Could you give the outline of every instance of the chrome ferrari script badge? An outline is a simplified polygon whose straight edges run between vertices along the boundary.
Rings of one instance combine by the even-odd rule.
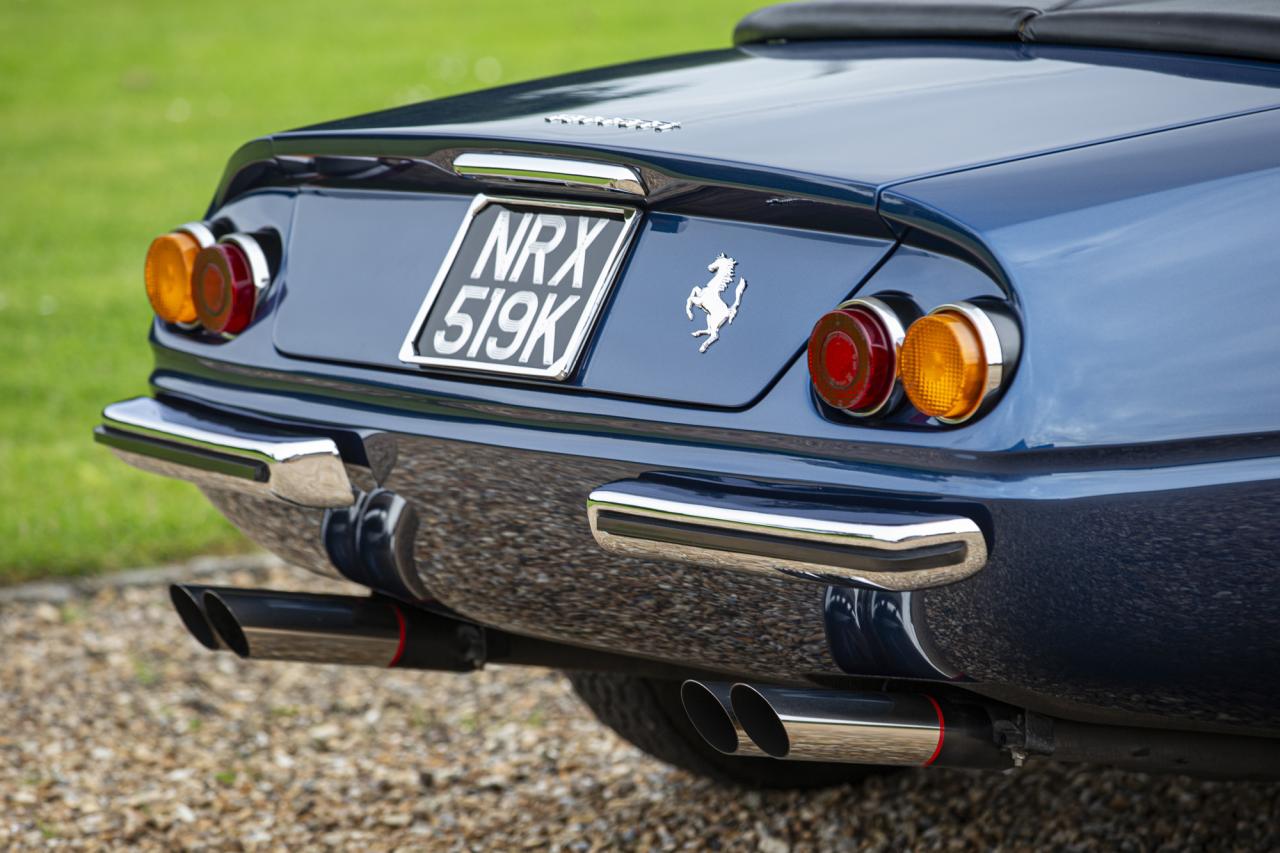
[[[625,129],[650,130],[657,132],[664,132],[682,128],[680,121],[670,121],[578,114],[554,114],[543,117],[545,122],[556,124],[589,125],[604,127],[613,127]]]
[[[732,305],[726,304],[722,295],[733,280],[737,265],[736,260],[721,253],[706,269],[714,274],[705,286],[692,288],[685,306],[687,319],[694,320],[693,307],[700,308],[707,315],[707,327],[690,333],[695,337],[707,336],[707,340],[698,349],[703,354],[719,338],[721,327],[732,323],[736,316],[748,283],[745,278],[739,277],[736,286]]]

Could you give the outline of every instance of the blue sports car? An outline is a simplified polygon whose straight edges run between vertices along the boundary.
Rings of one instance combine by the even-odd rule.
[[[208,648],[248,657],[470,672],[490,662],[560,667],[602,721],[651,754],[700,774],[747,785],[815,786],[913,765],[1003,769],[1045,759],[1246,778],[1280,776],[1280,5],[1260,0],[1050,0],[1040,3],[851,0],[765,7],[737,24],[734,47],[577,73],[363,115],[255,139],[234,154],[205,214],[156,238],[145,256],[145,290],[154,309],[152,395],[107,405],[95,438],[134,466],[195,482],[235,525],[289,563],[367,588],[359,597],[178,585],[170,593],[184,624]]]

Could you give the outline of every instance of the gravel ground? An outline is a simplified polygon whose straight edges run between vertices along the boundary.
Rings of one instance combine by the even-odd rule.
[[[1280,849],[1280,786],[1208,782],[1077,768],[1037,767],[1001,776],[930,770],[905,773],[865,785],[805,794],[747,792],[710,784],[651,760],[598,725],[557,673],[505,667],[468,676],[242,662],[230,655],[208,653],[187,637],[170,610],[163,586],[98,587],[63,600],[0,600],[0,848],[295,849],[757,849],[772,852],[817,849]],[[280,568],[258,568],[201,578],[210,582],[315,589],[316,581]]]

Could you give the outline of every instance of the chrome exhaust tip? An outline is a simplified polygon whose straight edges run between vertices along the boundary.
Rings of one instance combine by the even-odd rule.
[[[378,596],[365,597],[216,587],[205,589],[200,600],[209,625],[220,641],[240,658],[465,672],[480,668],[486,660],[486,634],[478,625],[399,604],[391,599]]]
[[[405,642],[404,617],[399,608],[387,600],[344,596],[250,590],[223,589],[205,591],[201,600],[209,622],[225,646],[242,659],[281,660],[389,667],[397,664],[403,655]]]
[[[383,595],[354,596],[183,584],[171,585],[170,599],[188,631],[207,649],[227,649],[244,659],[370,666],[463,673],[482,669],[486,663],[540,666],[567,670],[643,672],[654,678],[672,679],[677,668],[664,663],[514,634],[472,622],[437,607],[415,606]],[[742,750],[754,749],[747,738],[739,732]],[[727,710],[727,684],[721,684],[721,701]]]
[[[739,724],[730,704],[730,684],[723,682],[703,682],[687,679],[681,686],[680,695],[683,707],[692,725],[699,735],[718,751],[727,755],[740,755],[761,756],[765,754],[750,739]]]
[[[942,749],[944,728],[942,711],[936,700],[924,694],[898,694],[785,688],[738,683],[730,689],[733,711],[750,738],[765,754],[781,759],[898,766],[927,766],[935,763]]]
[[[248,640],[235,617],[215,592],[210,592],[202,596],[201,603],[209,623],[222,646],[229,649],[239,657],[247,659],[250,655]]]
[[[791,757],[791,743],[786,730],[778,714],[756,688],[746,684],[734,684],[730,691],[730,700],[733,712],[744,732],[763,754],[780,759]]]
[[[225,649],[226,646],[210,623],[202,601],[203,593],[213,587],[201,585],[185,584],[171,584],[169,590],[170,600],[180,619],[191,635],[205,648],[215,651]]]
[[[846,692],[830,690],[788,688],[737,683],[729,691],[734,716],[757,747],[771,757],[782,759],[897,766],[948,766],[1002,768],[1012,765],[1012,757],[996,743],[990,716],[979,707],[939,700],[922,693]]]

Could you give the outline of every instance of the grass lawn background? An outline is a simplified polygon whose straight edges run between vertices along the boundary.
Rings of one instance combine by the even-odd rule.
[[[89,438],[104,403],[146,392],[151,360],[145,337],[150,314],[141,282],[142,259],[151,237],[202,214],[230,153],[249,138],[328,119],[545,75],[646,57],[729,45],[732,23],[765,0],[508,2],[488,0],[355,3],[345,2],[102,3],[7,0],[0,2],[0,403],[0,584],[49,575],[77,574],[250,547],[190,486],[134,471]]]

